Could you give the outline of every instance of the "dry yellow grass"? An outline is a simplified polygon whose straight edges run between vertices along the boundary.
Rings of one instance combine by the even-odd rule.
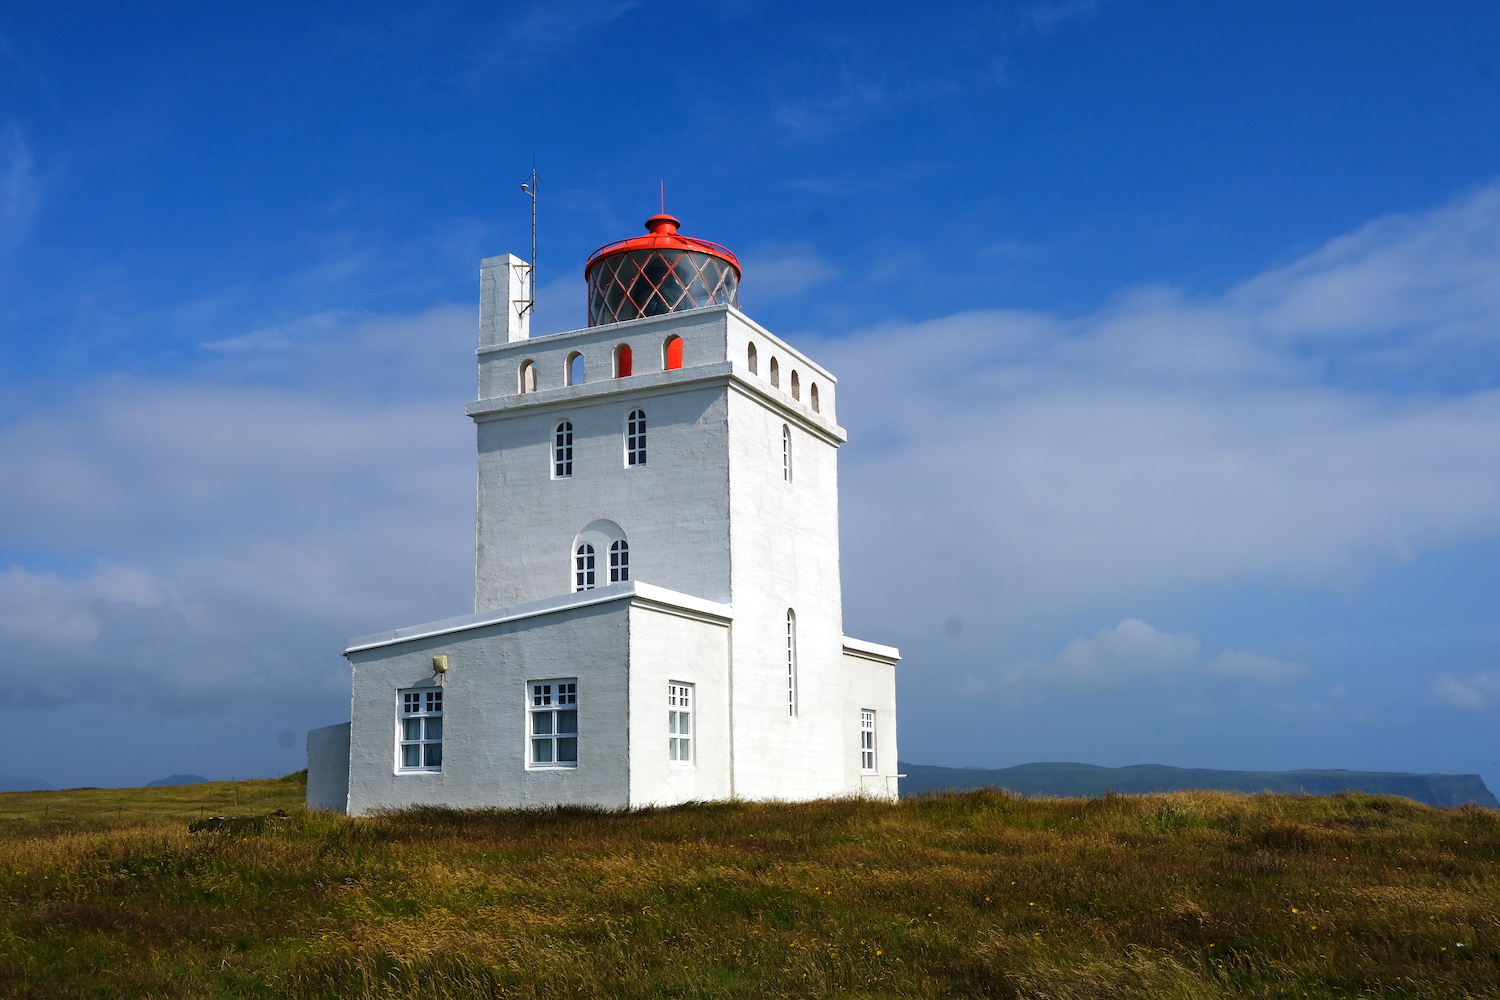
[[[1500,996],[1500,814],[1476,808],[1445,810],[1357,794],[1317,798],[1202,793],[1039,801],[985,791],[887,804],[858,801],[704,805],[631,813],[414,811],[363,820],[301,812],[298,783],[240,782],[241,812],[291,812],[258,834],[188,833],[193,788],[222,797],[223,786],[141,791],[142,808],[78,800],[79,792],[2,796],[0,986],[8,996],[301,997],[1211,997]]]

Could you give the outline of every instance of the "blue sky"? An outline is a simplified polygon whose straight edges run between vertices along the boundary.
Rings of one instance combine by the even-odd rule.
[[[730,245],[745,261],[744,309],[840,375],[846,631],[901,646],[902,758],[921,763],[1000,766],[1047,759],[1243,768],[1331,767],[1480,773],[1500,788],[1500,73],[1500,7],[1479,3],[1101,3],[718,3],[6,4],[0,15],[0,714],[13,738],[0,772],[67,784],[136,784],[174,772],[243,777],[300,768],[305,729],[348,717],[345,637],[465,611],[472,598],[472,391],[478,259],[527,248],[527,199],[516,189],[536,157],[542,185],[539,330],[567,330],[583,322],[582,263],[594,246],[638,232],[662,182],[685,231]]]

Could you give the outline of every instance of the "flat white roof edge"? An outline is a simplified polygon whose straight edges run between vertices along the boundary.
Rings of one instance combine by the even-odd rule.
[[[844,651],[859,656],[894,663],[900,660],[901,656],[898,648],[844,636],[842,642]]]
[[[708,615],[728,619],[732,617],[732,607],[642,582],[631,581],[502,608],[352,638],[342,655],[448,634],[599,604],[639,597]]]

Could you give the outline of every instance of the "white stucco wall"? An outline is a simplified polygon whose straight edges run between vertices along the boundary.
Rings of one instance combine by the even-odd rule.
[[[351,814],[422,804],[470,808],[585,804],[613,808],[728,796],[727,695],[729,609],[638,582],[485,615],[474,615],[356,639],[347,653],[353,666],[353,711],[348,804]],[[533,681],[576,678],[578,684],[579,760],[577,768],[528,767],[527,684]],[[435,686],[444,691],[444,741],[442,771],[402,771],[397,766],[398,693]],[[700,685],[704,727],[701,765],[690,774],[666,767],[666,684],[670,678]],[[434,674],[432,658],[447,655],[449,671]],[[632,739],[632,732],[658,736]]]
[[[351,723],[343,723],[312,730],[307,735],[308,778],[305,804],[310,811],[347,812],[348,799]]]

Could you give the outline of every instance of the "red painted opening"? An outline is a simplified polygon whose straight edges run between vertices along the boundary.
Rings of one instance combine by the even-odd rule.
[[[629,377],[632,373],[632,351],[628,345],[620,345],[616,352],[616,377]]]
[[[678,369],[682,368],[682,340],[678,337],[674,337],[666,344],[666,370]]]

